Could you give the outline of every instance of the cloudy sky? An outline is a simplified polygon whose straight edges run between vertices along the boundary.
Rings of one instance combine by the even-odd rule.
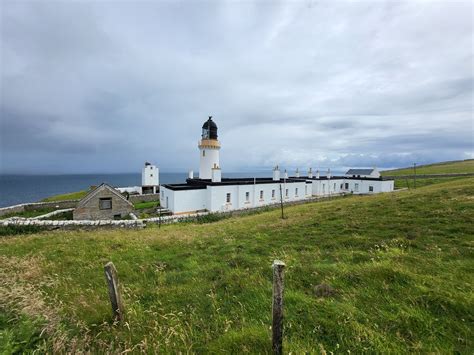
[[[184,171],[199,166],[197,145],[202,124],[212,114],[218,126],[223,171],[255,170],[279,164],[287,168],[365,166],[394,167],[412,164],[474,157],[473,136],[473,2],[437,1],[270,1],[1,1],[0,109],[1,129],[0,173],[139,172],[145,160],[156,163],[164,171]]]

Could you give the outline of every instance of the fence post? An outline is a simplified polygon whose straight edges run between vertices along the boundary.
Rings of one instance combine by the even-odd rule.
[[[117,270],[112,262],[108,262],[104,267],[105,275],[108,286],[108,291],[113,313],[114,318],[119,321],[123,320],[124,310],[118,278],[117,274]]]
[[[272,267],[273,269],[273,293],[272,316],[272,345],[273,353],[279,355],[283,353],[282,345],[283,335],[283,301],[284,279],[284,271],[285,263],[279,260],[274,260]]]

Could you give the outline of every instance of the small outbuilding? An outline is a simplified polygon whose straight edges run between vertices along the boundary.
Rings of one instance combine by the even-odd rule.
[[[73,220],[101,220],[120,219],[130,214],[134,208],[133,204],[130,202],[114,188],[104,183],[99,186],[90,192],[83,198],[82,198],[73,212]]]

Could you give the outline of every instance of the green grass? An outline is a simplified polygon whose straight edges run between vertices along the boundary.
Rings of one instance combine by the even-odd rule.
[[[83,198],[89,191],[90,190],[84,190],[82,191],[74,192],[70,193],[55,195],[44,199],[41,201],[46,202],[62,201],[67,200],[75,200]]]
[[[416,167],[416,174],[438,174],[461,173],[474,173],[474,159],[470,159],[468,160],[440,163],[425,165],[421,165]],[[399,169],[393,170],[389,170],[381,172],[382,175],[388,175],[392,176],[401,175],[410,175],[414,174],[414,170],[412,166],[408,168]]]
[[[452,181],[463,179],[467,178],[465,177],[442,177],[438,178],[417,178],[416,181],[416,186],[417,188],[430,185]],[[396,189],[403,188],[407,188],[411,189],[415,187],[415,182],[413,178],[406,179],[402,178],[404,179],[395,179],[395,187]]]
[[[31,218],[43,215],[54,211],[58,209],[56,208],[50,207],[52,208],[43,208],[32,211],[14,212],[6,214],[2,216],[0,216],[0,219],[4,219],[12,217],[16,217]]]
[[[397,193],[372,196],[356,196],[284,208],[287,219],[281,221],[278,210],[223,219],[212,223],[189,223],[148,227],[143,230],[49,231],[29,235],[0,238],[0,352],[84,352],[101,353],[118,351],[177,353],[271,353],[271,330],[272,260],[279,259],[286,261],[284,353],[409,353],[473,353],[474,296],[472,292],[474,269],[472,223],[474,219],[474,177]],[[109,260],[115,263],[121,280],[127,320],[122,324],[113,324],[102,266]],[[335,289],[334,295],[324,298],[315,297],[314,286],[324,283]]]
[[[146,202],[139,202],[134,204],[134,206],[135,210],[139,210],[153,208],[157,207],[160,205],[159,201],[150,201]]]

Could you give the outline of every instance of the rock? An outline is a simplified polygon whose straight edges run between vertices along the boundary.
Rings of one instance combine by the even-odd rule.
[[[323,283],[314,287],[314,292],[317,298],[318,297],[330,297],[334,295],[336,293],[333,287],[327,284]]]

